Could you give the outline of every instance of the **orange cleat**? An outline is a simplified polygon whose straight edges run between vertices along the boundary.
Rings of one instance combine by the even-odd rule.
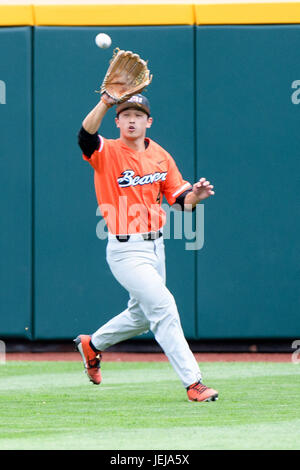
[[[91,348],[90,343],[91,337],[88,335],[79,335],[74,341],[76,348],[81,355],[83,360],[85,370],[91,382],[98,385],[101,383],[102,379],[101,375],[100,366],[101,357],[100,351],[96,352]]]
[[[189,401],[205,402],[212,401],[216,401],[218,398],[218,393],[215,389],[209,388],[204,385],[199,381],[191,385],[187,388],[187,393]]]

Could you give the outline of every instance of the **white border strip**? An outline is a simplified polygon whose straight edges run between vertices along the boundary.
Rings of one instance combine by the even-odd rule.
[[[193,186],[189,183],[184,184],[179,190],[177,190],[174,194],[173,192],[172,197],[174,197],[184,190],[185,188]]]
[[[101,152],[103,148],[104,144],[104,140],[98,133],[98,135],[100,142],[100,146],[98,152]]]

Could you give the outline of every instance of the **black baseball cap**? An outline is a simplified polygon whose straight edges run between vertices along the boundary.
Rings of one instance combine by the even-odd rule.
[[[150,117],[150,105],[149,101],[146,97],[141,94],[136,94],[138,95],[133,95],[131,98],[117,106],[116,111],[117,116],[118,116],[120,112],[124,111],[125,109],[134,108],[140,110],[144,112]]]

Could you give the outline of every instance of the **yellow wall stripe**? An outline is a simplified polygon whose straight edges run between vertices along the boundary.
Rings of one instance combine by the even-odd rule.
[[[182,25],[237,24],[300,24],[300,2],[256,3],[226,3],[215,4],[211,3],[201,4],[185,3],[140,4],[125,3],[120,0],[120,4],[77,4],[53,4],[40,3],[12,4],[0,4],[0,26],[36,25],[63,26],[114,26],[127,25],[131,26],[138,25]]]
[[[122,4],[118,5],[114,4],[107,4],[89,5],[35,5],[35,9],[36,25],[101,25],[105,26],[110,25],[169,25],[184,24],[193,25],[195,20],[193,4]]]
[[[200,25],[211,24],[261,24],[300,23],[300,3],[265,3],[231,4],[202,4],[195,5],[196,20],[196,24]]]
[[[0,26],[13,26],[30,25],[34,25],[34,21],[33,6],[31,5],[22,5],[4,4],[0,4]]]

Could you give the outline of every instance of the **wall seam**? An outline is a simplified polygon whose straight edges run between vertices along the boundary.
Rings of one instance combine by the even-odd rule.
[[[193,27],[193,51],[194,83],[194,87],[193,91],[194,99],[194,156],[194,172],[195,182],[197,179],[197,142],[198,144],[197,137],[197,70],[196,61],[197,57],[196,48],[196,41],[197,27],[195,24]],[[198,283],[198,261],[197,250],[194,250],[194,267],[195,271],[194,282],[194,290],[195,294],[194,303],[195,321],[194,326],[195,324],[195,330],[196,338],[198,338],[198,295],[197,291]]]
[[[34,51],[34,28],[33,26],[31,37],[31,109],[32,113],[31,120],[31,146],[32,150],[31,155],[31,335],[33,340],[35,337],[35,139],[34,141],[35,134],[34,123],[35,125],[34,114],[34,107],[35,103],[34,98],[34,58],[35,60]]]

